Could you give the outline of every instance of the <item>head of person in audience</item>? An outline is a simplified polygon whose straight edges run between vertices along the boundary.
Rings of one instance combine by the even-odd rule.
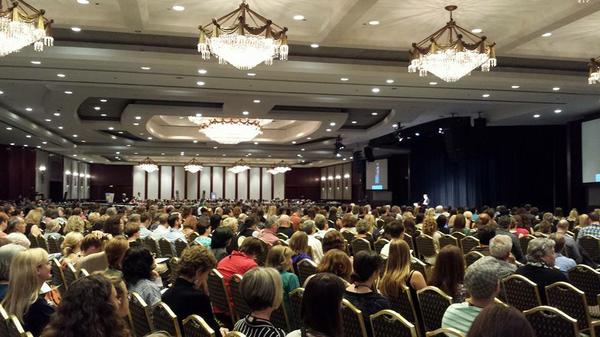
[[[383,258],[376,253],[377,252],[363,250],[354,255],[353,264],[353,272],[351,276],[352,283],[357,287],[358,286],[371,287],[376,281],[383,266]]]
[[[270,317],[272,312],[277,309],[281,305],[283,298],[283,288],[280,274],[276,269],[267,267],[255,267],[244,274],[240,286],[240,292],[242,297],[246,302],[250,308],[253,316],[266,317]]]
[[[218,249],[227,247],[234,236],[233,231],[229,227],[221,226],[216,228],[212,234],[211,241],[211,249]]]
[[[17,316],[23,322],[24,316],[30,306],[38,297],[40,289],[43,283],[51,278],[51,265],[46,251],[41,248],[32,248],[34,249],[23,250],[19,252],[13,257],[9,270],[10,279],[7,293],[2,302],[3,305],[8,314]]]
[[[512,248],[512,240],[510,236],[506,235],[495,235],[489,242],[489,247],[490,255],[500,260],[506,260],[509,258]]]
[[[155,266],[154,257],[148,249],[144,247],[135,247],[127,250],[122,263],[122,268],[123,278],[128,286],[133,286],[139,281],[145,279],[149,280],[153,278],[152,273]]]
[[[318,230],[326,230],[329,228],[327,219],[326,219],[325,215],[321,214],[316,214],[314,220],[315,226],[316,226]]]
[[[430,235],[428,236],[433,236],[438,230],[438,226],[435,218],[426,216],[423,222],[422,229],[423,234]]]
[[[333,274],[329,273],[318,273],[308,280],[303,294],[301,310],[301,318],[304,325],[310,332],[316,332],[319,336],[338,337],[342,335],[341,304],[345,288],[345,284],[340,278]]]
[[[135,241],[140,238],[140,223],[134,222],[128,222],[125,227],[124,233],[128,240],[129,241]]]
[[[25,234],[18,232],[14,232],[9,234],[8,233],[7,239],[12,243],[20,245],[24,247],[25,248],[29,248],[31,244],[30,240],[25,235]]]
[[[309,236],[314,234],[317,230],[317,228],[314,220],[306,220],[300,224],[300,230],[307,234]]]
[[[108,218],[104,221],[103,232],[107,234],[110,234],[114,236],[121,235],[123,234],[124,227],[121,221],[121,216],[119,215],[115,215]]]
[[[221,226],[229,228],[233,233],[237,233],[238,231],[238,222],[237,218],[232,217],[228,217],[224,219]]]
[[[26,229],[26,224],[23,218],[18,216],[12,216],[8,219],[7,224],[6,233],[9,234],[14,232],[25,233]]]
[[[64,236],[64,238],[61,247],[63,257],[67,257],[72,254],[78,254],[81,249],[81,244],[84,237],[82,233],[76,232],[71,232]]]
[[[289,240],[289,244],[290,248],[294,251],[295,254],[300,254],[304,253],[310,255],[310,248],[308,244],[308,237],[306,233],[302,231],[298,231],[293,234]]]
[[[379,283],[379,289],[384,295],[396,298],[398,297],[402,290],[400,285],[405,285],[409,276],[411,268],[411,258],[410,249],[407,243],[403,240],[394,240],[390,242],[388,257],[386,262],[384,275]]]
[[[130,312],[129,309],[129,297],[128,290],[125,283],[121,277],[110,275],[101,272],[97,272],[93,274],[100,274],[107,278],[111,282],[114,287],[116,291],[117,309],[118,316],[127,319]]]
[[[266,261],[266,266],[277,269],[280,272],[290,271],[292,268],[292,257],[294,254],[293,250],[290,247],[282,245],[276,245],[269,250]]]
[[[20,252],[26,250],[26,248],[22,246],[14,244],[8,244],[0,247],[0,283],[5,284],[9,283],[10,269],[11,263],[15,255]]]
[[[459,285],[463,284],[465,267],[464,258],[461,250],[457,247],[453,245],[448,245],[439,250],[429,284],[438,287],[451,297],[456,298],[459,296]]]
[[[600,214],[598,212],[594,211],[587,216],[589,216],[589,220],[590,224],[598,224],[600,221]]]
[[[535,238],[528,243],[527,250],[527,261],[531,263],[536,263],[545,265],[549,267],[554,267],[555,263],[555,243],[553,240],[546,238]]]
[[[59,233],[61,229],[61,224],[59,220],[57,219],[51,219],[46,225],[45,233]]]
[[[6,233],[7,231],[9,216],[4,212],[0,212],[0,232],[2,232]]]
[[[498,273],[495,267],[490,264],[473,264],[467,268],[464,277],[464,285],[470,295],[470,303],[475,306],[484,307],[494,302],[494,299],[497,295],[500,289]]]
[[[67,337],[88,336],[97,337],[104,336],[127,337],[131,335],[124,320],[120,317],[119,310],[120,305],[116,290],[110,280],[100,274],[96,274],[84,277],[74,281],[65,294],[46,328],[42,334],[43,337]]]
[[[83,233],[85,229],[85,223],[84,221],[80,216],[76,215],[71,215],[67,220],[67,222],[64,229],[64,232],[67,233],[74,231]]]
[[[549,237],[550,240],[554,241],[555,245],[554,244],[554,249],[555,255],[560,254],[563,250],[565,246],[565,241],[564,234],[556,233],[552,233]]]
[[[521,312],[513,307],[499,304],[494,304],[486,307],[480,312],[472,323],[466,337],[504,337],[508,336],[513,337],[535,337],[536,335],[532,327],[529,322]]]
[[[405,227],[402,221],[396,220],[394,220],[384,225],[384,232],[385,236],[389,238],[391,240],[399,240],[403,239],[403,236],[405,231]]]
[[[200,288],[206,283],[209,274],[212,269],[215,268],[217,262],[213,254],[208,249],[201,245],[195,245],[185,249],[182,254],[179,262],[176,268],[176,272],[177,276],[195,285]]]
[[[239,249],[240,252],[253,259],[254,259],[264,252],[265,248],[261,240],[253,237],[248,237],[243,240],[242,244]]]
[[[169,216],[167,220],[169,227],[176,229],[177,229],[181,228],[182,222],[181,214],[180,213],[172,212]]]
[[[567,219],[562,219],[557,223],[556,227],[556,231],[557,233],[566,234],[569,229],[570,225]]]
[[[108,261],[108,265],[110,269],[118,270],[122,270],[122,264],[125,254],[129,248],[129,243],[127,239],[122,236],[116,236],[107,242],[105,249],[106,256]]]
[[[496,234],[495,229],[490,225],[486,226],[479,227],[479,228],[476,233],[476,236],[482,246],[489,246],[490,241]]]
[[[104,245],[104,236],[101,237],[98,233],[90,233],[85,236],[81,242],[81,256],[85,256],[103,251]]]
[[[353,271],[352,266],[352,262],[350,258],[344,251],[337,249],[332,249],[326,252],[317,267],[317,273],[330,273],[335,275],[339,277],[344,281],[348,283],[351,281],[351,276]]]
[[[326,232],[323,238],[322,243],[323,252],[325,253],[330,250],[334,249],[338,249],[346,252],[346,243],[344,238],[339,231],[335,230],[330,231]]]

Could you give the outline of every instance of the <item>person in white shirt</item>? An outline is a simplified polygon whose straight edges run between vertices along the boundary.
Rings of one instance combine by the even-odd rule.
[[[170,229],[168,223],[168,219],[169,215],[166,213],[160,214],[158,227],[154,230],[151,236],[157,241],[166,236],[170,231]]]
[[[389,247],[391,242],[397,240],[403,240],[405,228],[402,222],[397,220],[395,220],[385,225],[384,226],[384,235],[390,239],[390,243],[385,244],[380,253],[383,258],[387,258],[389,254]]]
[[[314,235],[315,237],[319,237],[322,239],[329,229],[329,223],[325,216],[321,214],[316,214],[314,220],[315,225],[317,228],[317,230]]]
[[[179,239],[185,242],[187,242],[186,238],[182,230],[182,221],[181,214],[177,213],[171,213],[168,218],[168,224],[170,227],[170,231],[164,236],[168,241],[172,243]]]
[[[313,260],[318,265],[323,256],[322,244],[320,240],[315,237],[316,228],[314,220],[306,220],[300,225],[300,229],[308,235],[308,245],[310,246]]]

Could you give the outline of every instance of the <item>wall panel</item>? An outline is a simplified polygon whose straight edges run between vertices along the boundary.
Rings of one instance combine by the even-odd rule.
[[[243,172],[238,174],[237,173],[238,185],[238,199],[247,199],[248,187],[248,172]]]
[[[213,185],[213,192],[216,193],[217,198],[223,198],[224,194],[223,187],[223,167],[213,167],[213,175],[212,179]]]
[[[174,172],[175,180],[175,199],[176,199],[180,200],[184,198],[185,180],[184,174],[185,174],[184,168],[181,166],[175,166]]]
[[[287,173],[283,174],[279,174],[274,176],[274,192],[273,199],[284,199],[285,197],[285,185],[286,177]]]
[[[226,190],[225,191],[225,198],[228,199],[235,199],[236,179],[236,175],[233,173],[226,170],[225,181],[225,186]]]
[[[172,166],[168,165],[163,165],[165,166],[161,166],[161,179],[160,198],[163,199],[169,199],[171,198],[172,188],[172,182],[171,178],[172,174]]]
[[[260,197],[260,169],[256,167],[254,167],[250,169],[250,199],[259,199]]]
[[[136,198],[142,198],[142,200],[145,196],[145,171],[141,169],[134,165],[133,170],[133,193]],[[115,195],[115,201],[117,201],[120,196]]]
[[[262,199],[269,200],[273,199],[272,198],[271,189],[271,183],[272,175],[269,173],[264,169],[262,171]]]
[[[197,181],[200,175],[200,172],[196,173],[193,173],[187,172],[187,195],[184,197],[187,199],[193,200],[197,199]]]
[[[158,199],[158,179],[159,171],[154,171],[156,172],[148,173],[148,186],[147,184],[148,192],[147,190],[148,199]]]

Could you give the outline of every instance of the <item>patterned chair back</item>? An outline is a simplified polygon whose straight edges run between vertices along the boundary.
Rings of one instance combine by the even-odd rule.
[[[452,245],[460,248],[459,242],[457,238],[451,235],[447,235],[445,234],[439,239],[439,243],[440,249],[448,245]]]
[[[586,297],[587,302],[589,306],[598,306],[598,295],[600,295],[600,273],[589,266],[580,264],[575,267],[568,272],[569,279],[572,284],[578,289],[584,292]]]
[[[48,244],[47,240],[42,236],[44,235],[39,235],[41,236],[36,237],[38,247],[43,249],[50,253]],[[59,250],[58,250],[57,253],[61,251]]]
[[[281,240],[285,241],[289,239],[289,238],[286,234],[282,233],[276,233],[276,237],[280,239]]]
[[[235,316],[231,307],[230,303],[230,299],[228,294],[225,288],[224,280],[222,274],[218,270],[214,269],[209,273],[207,284],[209,289],[210,299],[213,306],[218,308],[223,311],[233,319]]]
[[[26,237],[29,239],[30,243],[30,248],[39,248],[39,244],[36,236],[31,233]],[[45,249],[47,248],[45,247],[41,247]]]
[[[422,234],[415,238],[416,244],[419,255],[425,257],[429,257],[436,256],[437,254],[435,247],[434,240],[431,236],[424,234]]]
[[[357,238],[352,241],[351,242],[352,251],[355,256],[359,251],[367,250],[365,251],[371,251],[371,247],[369,241],[365,239],[361,238]]]
[[[175,247],[176,255],[177,257],[181,257],[182,254],[185,249],[188,248],[188,243],[180,239],[177,239],[175,242]]]
[[[183,335],[186,337],[215,337],[215,331],[205,322],[203,318],[198,315],[191,315],[187,317],[187,318],[183,320]]]
[[[541,305],[541,301],[538,288],[536,284],[527,278],[521,275],[512,275],[502,280],[502,285],[504,292],[506,303],[513,306],[519,310],[524,311]]]
[[[67,264],[63,272],[67,289],[71,286],[72,283],[78,278],[77,273],[75,268],[71,263],[67,263]]]
[[[536,337],[579,337],[579,332],[577,326],[577,321],[558,309],[548,306],[540,306],[524,311],[524,315],[531,325],[536,334]]]
[[[247,303],[242,296],[240,290],[240,284],[242,280],[242,276],[238,274],[234,274],[230,279],[229,285],[230,287],[230,292],[234,305],[235,312],[237,320],[239,320],[245,317],[250,314],[251,310]]]
[[[548,305],[557,308],[571,317],[577,320],[578,328],[581,331],[586,330],[589,328],[591,320],[586,299],[584,292],[565,282],[557,282],[545,287]]]
[[[47,240],[48,253],[51,254],[61,253],[59,240],[54,238],[53,236],[49,236]]]
[[[192,232],[189,237],[189,242],[191,243],[195,241],[200,235],[196,232]]]
[[[417,317],[414,305],[414,299],[413,299],[409,289],[407,286],[403,285],[398,297],[387,296],[390,303],[390,308],[401,315],[403,317],[409,322],[416,325],[416,317]]]
[[[130,297],[129,312],[131,324],[133,329],[134,335],[140,337],[144,336],[150,332],[154,330],[152,324],[151,314],[150,310],[148,306],[138,293],[134,292],[131,292]]]
[[[157,241],[153,238],[150,236],[149,236],[144,239],[143,240],[143,245],[152,253],[156,256],[159,257],[161,256]]]
[[[317,273],[317,266],[312,260],[308,259],[303,259],[297,263],[298,274],[299,280],[301,287],[305,282],[308,277]]]
[[[79,272],[79,274],[78,278],[83,277],[89,276],[90,274],[86,269],[82,268],[81,268]]]
[[[175,256],[177,255],[173,252],[173,248],[170,242],[164,238],[161,238],[158,242],[161,254],[160,253],[160,257],[166,258],[170,258]]]
[[[600,262],[600,240],[592,236],[586,235],[578,239],[579,244],[592,260],[596,262]]]
[[[459,244],[461,240],[467,236],[464,233],[457,231],[454,232],[452,232],[451,235],[456,238],[459,242]]]
[[[531,240],[535,239],[535,237],[531,235],[526,235],[528,236],[523,236],[519,238],[519,242],[522,250],[523,252],[527,252],[527,248],[529,243]]]
[[[370,316],[372,335],[374,337],[416,337],[417,335],[415,325],[408,321],[399,314],[391,310],[382,310]]]
[[[429,286],[422,289],[417,292],[423,323],[426,331],[433,331],[441,327],[442,318],[445,311],[452,303],[452,298],[436,287]]]
[[[26,336],[26,334],[22,325],[18,318],[14,315],[10,315],[7,321],[6,322],[7,326],[8,334],[9,337],[22,337]]]
[[[160,302],[154,307],[152,317],[153,315],[153,324],[155,329],[160,330],[167,331],[171,336],[176,337],[182,337],[179,324],[176,316],[170,308],[164,302]]]
[[[256,261],[259,266],[263,266],[265,265],[267,256],[269,251],[271,247],[271,245],[267,243],[262,240],[260,240],[260,242],[263,247],[262,253],[260,254],[256,257]]]
[[[461,240],[461,245],[463,253],[464,254],[466,254],[471,251],[474,247],[479,247],[480,245],[480,241],[476,238],[471,236],[467,236],[462,239]]]
[[[171,259],[167,260],[167,263],[166,263],[169,274],[168,278],[168,282],[170,283],[174,283],[177,277],[177,268],[180,261],[180,257],[172,257]]]
[[[289,325],[289,317],[286,309],[283,303],[281,303],[281,305],[276,310],[272,312],[271,319],[271,321],[275,327],[279,328],[286,332],[286,334],[290,332],[291,331]]]
[[[475,251],[471,251],[464,255],[465,262],[465,266],[467,267],[469,266],[481,258],[485,257],[484,256],[482,253]]]
[[[61,267],[60,264],[56,258],[53,258],[51,262],[52,283],[58,290],[61,295],[63,294],[66,289],[66,287],[64,275]]]
[[[385,245],[389,243],[389,240],[383,238],[379,238],[374,244],[375,251],[379,254],[381,253],[381,251]]]
[[[406,233],[403,234],[403,239],[408,245],[411,250],[413,250],[415,256],[417,256],[417,249],[416,249],[413,236],[410,235]]]
[[[342,319],[342,325],[343,335],[346,337],[367,337],[367,334],[364,319],[361,311],[358,309],[347,300],[343,298],[341,311]]]
[[[417,258],[411,258],[411,265],[410,269],[413,270],[419,271],[423,276],[426,280],[427,278],[427,265],[419,259]]]
[[[293,331],[302,328],[301,310],[302,304],[302,299],[304,291],[304,288],[298,288],[289,293],[290,309],[289,315],[290,325],[290,329]]]
[[[351,242],[355,239],[355,235],[351,232],[346,230],[340,233],[342,234],[342,235],[347,242]]]
[[[8,322],[9,316],[4,308],[0,303],[0,337],[7,337],[9,336],[8,327]]]

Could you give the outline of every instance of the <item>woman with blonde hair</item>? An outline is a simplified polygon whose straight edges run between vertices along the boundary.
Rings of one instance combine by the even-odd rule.
[[[39,336],[44,328],[47,324],[54,310],[43,297],[39,294],[41,287],[45,281],[49,280],[51,276],[51,268],[46,251],[40,248],[34,248],[17,253],[13,259],[10,268],[10,277],[8,290],[4,299],[1,304],[9,315],[15,315],[23,324],[25,331],[29,331],[35,336]]]
[[[410,265],[411,260],[410,249],[407,243],[403,240],[393,240],[390,244],[389,253],[384,274],[379,283],[379,289],[382,294],[391,298],[398,298],[402,290],[402,286],[408,287],[414,300],[416,298],[416,292],[421,289],[427,286],[424,276],[418,271],[411,270]]]
[[[442,236],[438,229],[437,221],[432,217],[426,217],[423,223],[422,233],[432,237],[436,253],[439,252],[439,240]],[[429,264],[434,265],[435,263],[435,255],[430,257],[425,257],[425,261]]]
[[[267,219],[273,216],[276,216],[277,214],[277,207],[274,205],[270,205],[268,208],[267,215],[264,217],[267,218]]]
[[[84,236],[79,232],[71,232],[64,236],[64,240],[61,245],[63,259],[61,261],[61,265],[66,266],[67,263],[75,264],[80,256],[81,246]]]
[[[310,247],[308,244],[308,237],[306,233],[301,231],[298,231],[293,234],[289,240],[289,247],[293,250],[294,254],[292,257],[293,267],[297,272],[297,263],[304,259],[308,259],[312,260]]]
[[[85,223],[81,218],[80,216],[74,215],[69,217],[65,226],[64,230],[65,234],[69,233],[70,232],[78,232],[83,233],[85,228]]]
[[[290,309],[289,302],[289,293],[300,286],[298,276],[292,272],[292,257],[294,253],[292,249],[286,246],[278,245],[269,250],[266,261],[266,267],[270,267],[279,271],[281,277],[283,288],[283,298],[286,309]]]

